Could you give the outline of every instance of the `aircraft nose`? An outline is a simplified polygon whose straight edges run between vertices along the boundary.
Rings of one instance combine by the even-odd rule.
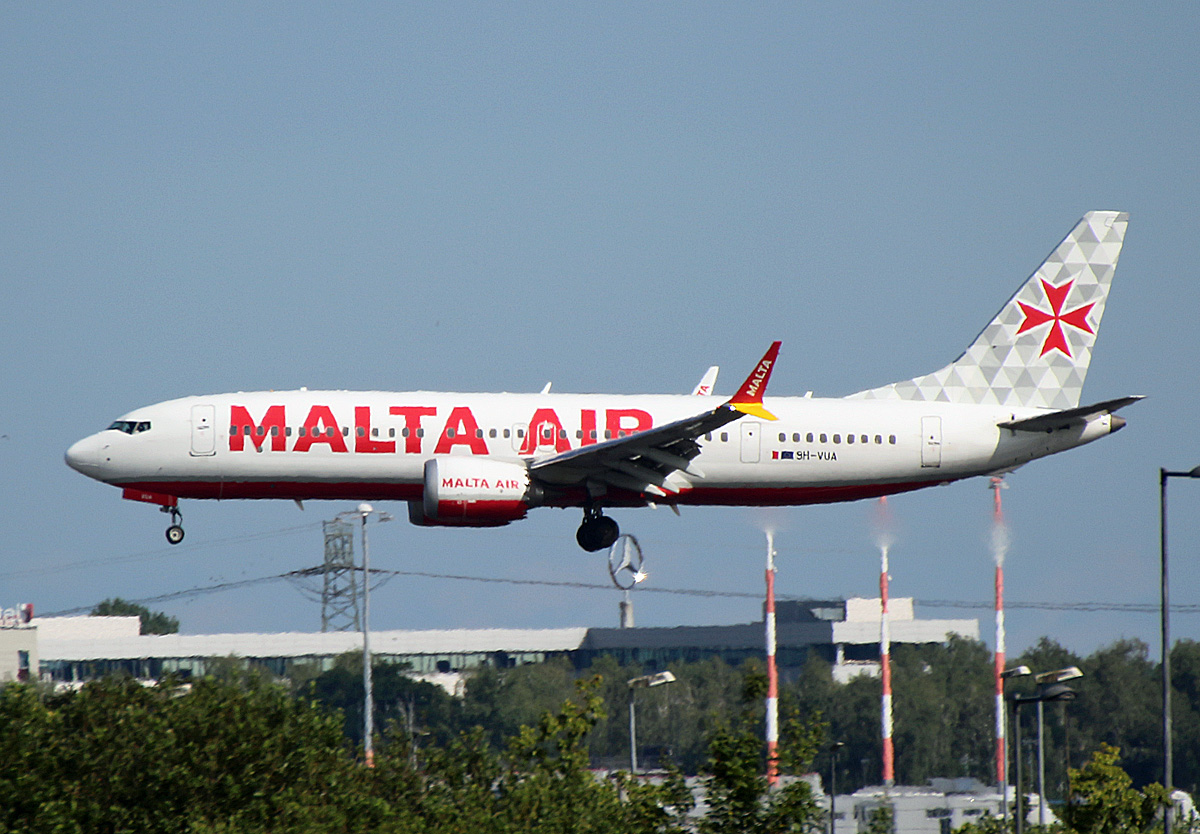
[[[100,442],[96,435],[92,435],[77,442],[70,446],[65,454],[65,460],[68,466],[77,471],[92,476],[100,467]]]

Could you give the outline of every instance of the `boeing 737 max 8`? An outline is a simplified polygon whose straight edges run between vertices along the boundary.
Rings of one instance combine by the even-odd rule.
[[[238,393],[184,398],[136,409],[67,450],[67,464],[89,477],[123,488],[125,498],[159,504],[172,518],[166,537],[174,544],[183,538],[177,499],[406,500],[413,524],[440,526],[500,526],[522,518],[535,506],[576,507],[584,512],[576,539],[586,551],[600,550],[614,543],[619,529],[604,508],[655,505],[801,505],[883,496],[974,476],[996,474],[1106,436],[1126,424],[1114,411],[1140,398],[1130,396],[1080,407],[1080,395],[1129,218],[1123,213],[1095,210],[1083,218],[957,360],[936,372],[839,398],[763,397],[780,345],[776,341],[732,398],[711,408],[712,368],[692,395],[596,395],[487,393],[299,391]]]

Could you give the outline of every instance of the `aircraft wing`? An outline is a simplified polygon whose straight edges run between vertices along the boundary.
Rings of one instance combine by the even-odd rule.
[[[1105,414],[1113,414],[1117,410],[1145,398],[1137,395],[1119,398],[1085,406],[1062,410],[1027,418],[999,423],[999,427],[1020,431],[1050,431],[1067,427],[1073,424],[1083,424]]]
[[[586,486],[593,495],[603,494],[607,485],[659,498],[677,493],[689,485],[688,477],[703,478],[704,474],[690,464],[700,451],[698,438],[748,414],[771,420],[776,419],[762,406],[762,398],[781,344],[775,341],[733,398],[717,407],[687,418],[659,426],[621,438],[610,439],[530,463],[531,476],[540,482],[555,486]]]

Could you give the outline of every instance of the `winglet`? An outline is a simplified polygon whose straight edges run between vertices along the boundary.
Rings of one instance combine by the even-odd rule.
[[[712,394],[719,371],[719,366],[714,365],[709,368],[692,392],[693,396],[708,396]]]
[[[776,340],[769,348],[755,368],[727,404],[733,408],[746,414],[773,421],[778,419],[762,406],[762,399],[780,348],[781,342]]]

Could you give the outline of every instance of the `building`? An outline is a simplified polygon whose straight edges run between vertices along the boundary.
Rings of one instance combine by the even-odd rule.
[[[39,661],[36,629],[32,623],[32,605],[25,604],[12,608],[0,610],[0,683],[14,681],[24,681],[30,678],[31,672],[39,668]]]
[[[582,670],[604,655],[653,672],[672,664],[718,656],[734,665],[764,654],[764,624],[759,623],[661,628],[595,628],[371,631],[371,646],[377,662],[406,663],[414,674],[456,690],[464,674],[483,666],[504,668],[562,658]],[[339,655],[362,650],[362,638],[359,632],[140,635],[137,617],[69,617],[38,620],[41,676],[68,685],[108,674],[122,674],[153,681],[165,675],[201,676],[211,668],[215,659],[237,658],[285,676],[303,667],[308,672],[329,670]],[[777,604],[778,662],[783,678],[795,677],[810,656],[819,656],[834,664],[835,675],[842,681],[861,673],[878,674],[880,599],[852,599],[831,601],[785,601]],[[911,598],[889,600],[892,643],[941,643],[953,635],[977,639],[979,626],[975,620],[919,620],[914,617]]]

